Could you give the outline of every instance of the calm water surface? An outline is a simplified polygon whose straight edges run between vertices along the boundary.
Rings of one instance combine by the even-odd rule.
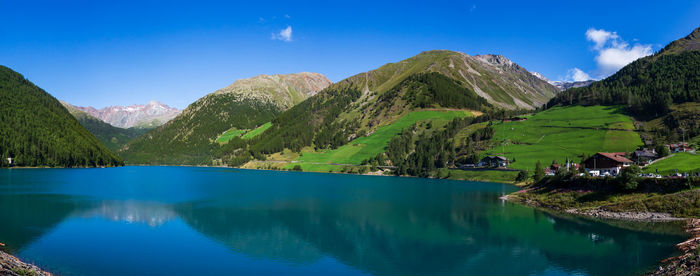
[[[673,245],[683,240],[677,226],[629,224],[613,226],[579,218],[563,218],[499,200],[499,196],[514,191],[515,187],[502,184],[407,178],[183,167],[125,167],[102,169],[26,169],[0,170],[0,242],[7,244],[6,250],[59,275],[304,275],[308,274],[357,275],[363,274],[382,275],[634,275],[652,268],[662,259],[675,254]],[[651,228],[655,231],[628,230]]]

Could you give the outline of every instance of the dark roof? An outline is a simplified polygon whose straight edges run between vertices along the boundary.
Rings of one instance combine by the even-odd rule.
[[[490,160],[499,159],[503,161],[507,161],[507,158],[502,156],[487,156],[482,159],[483,160],[488,159]]]
[[[634,151],[634,155],[638,157],[656,157],[657,155],[655,151],[656,150],[643,149],[645,150],[636,150]]]
[[[619,155],[616,153],[598,152],[597,154],[604,156],[612,160],[623,163],[632,163],[634,162],[630,160],[623,156]]]

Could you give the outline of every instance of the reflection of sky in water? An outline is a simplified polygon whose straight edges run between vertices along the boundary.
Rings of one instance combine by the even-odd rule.
[[[21,257],[59,273],[101,275],[140,274],[335,274],[419,275],[460,274],[627,275],[638,274],[674,252],[672,245],[683,239],[679,235],[632,231],[583,219],[558,217],[499,200],[498,196],[516,189],[507,185],[412,178],[381,177],[200,168],[156,167],[127,167],[112,169],[61,170],[0,170],[0,220],[11,226],[0,229],[0,239]],[[677,227],[629,223],[626,228],[653,229],[668,233],[678,231]]]

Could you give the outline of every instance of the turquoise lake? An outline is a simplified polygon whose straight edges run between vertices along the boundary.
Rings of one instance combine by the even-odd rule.
[[[551,214],[500,200],[500,196],[518,190],[514,186],[503,184],[413,178],[186,167],[124,167],[99,169],[0,169],[0,242],[7,244],[4,250],[58,275],[471,275],[636,275],[652,269],[663,259],[678,253],[673,245],[685,239],[679,226],[666,224],[618,223],[612,225],[586,219]]]

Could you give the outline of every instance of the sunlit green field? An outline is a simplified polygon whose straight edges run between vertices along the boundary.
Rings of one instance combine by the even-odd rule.
[[[246,134],[241,137],[244,139],[250,139],[255,137],[259,135],[272,126],[272,122],[268,122],[264,124],[246,133]]]
[[[249,130],[243,129],[235,129],[235,128],[227,131],[223,134],[217,138],[216,142],[221,143],[225,143],[229,141],[231,139],[235,137],[238,137],[246,133]]]
[[[252,130],[246,129],[239,129],[233,128],[227,131],[217,138],[215,142],[222,143],[226,143],[231,139],[235,137],[240,137],[243,139],[250,139],[255,137],[259,135],[273,125],[271,122],[268,122]]]
[[[375,132],[368,136],[356,139],[349,143],[334,150],[327,150],[318,152],[310,151],[304,151],[298,160],[302,161],[301,168],[318,168],[326,172],[327,166],[312,165],[314,163],[323,164],[360,164],[363,160],[371,158],[384,151],[389,142],[392,138],[403,130],[418,122],[430,120],[435,128],[443,125],[455,118],[462,117],[473,116],[470,111],[443,111],[426,110],[422,111],[415,111],[407,114],[390,124],[379,127]],[[302,164],[304,163],[312,163],[312,164]]]
[[[490,155],[504,155],[510,159],[514,158],[516,162],[512,163],[511,168],[527,170],[533,170],[538,159],[545,165],[549,165],[554,160],[563,163],[567,156],[576,163],[580,162],[580,154],[590,155],[596,152],[629,152],[635,150],[642,142],[638,134],[633,131],[634,127],[631,118],[623,114],[621,107],[601,106],[573,106],[571,107],[557,107],[541,112],[529,117],[527,121],[498,123],[494,124],[496,134],[493,140],[496,145],[486,153]]]
[[[686,172],[700,172],[700,155],[688,153],[677,153],[663,160],[658,161],[644,168],[643,171],[646,173],[657,173],[657,169],[659,174],[666,175],[672,174],[676,172],[676,169],[679,173]]]

